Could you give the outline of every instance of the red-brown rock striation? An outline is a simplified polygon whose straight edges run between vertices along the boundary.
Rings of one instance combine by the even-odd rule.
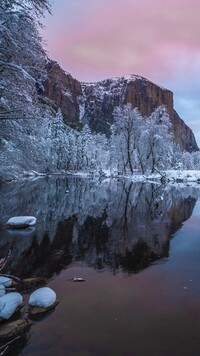
[[[73,78],[70,74],[66,72],[59,66],[57,62],[53,61],[49,61],[46,66],[47,70],[48,76],[44,84],[45,92],[45,96],[54,101],[57,107],[60,108],[63,115],[65,121],[71,122],[79,120],[79,106],[78,99],[82,94],[82,90],[80,82]]]

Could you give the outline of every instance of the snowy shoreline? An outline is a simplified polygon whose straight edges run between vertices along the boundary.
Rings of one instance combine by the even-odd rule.
[[[159,182],[164,184],[171,183],[178,183],[176,184],[183,183],[191,183],[195,182],[199,184],[200,184],[200,170],[168,170],[166,171],[162,171],[159,173],[152,173],[144,175],[140,174],[138,174],[134,176],[125,176],[128,178],[134,181],[146,181]]]
[[[134,182],[153,183],[166,184],[179,184],[183,183],[186,184],[190,184],[195,183],[200,184],[200,170],[171,170],[156,172],[158,173],[141,174],[137,172],[133,175],[121,175],[116,172],[111,172],[109,170],[101,172],[103,173],[99,174],[96,172],[61,172],[49,173],[47,174],[34,171],[24,172],[12,179],[3,181],[4,182],[18,181],[26,179],[34,180],[39,178],[43,178],[55,176],[73,177],[77,177],[91,179],[126,179],[130,180]]]

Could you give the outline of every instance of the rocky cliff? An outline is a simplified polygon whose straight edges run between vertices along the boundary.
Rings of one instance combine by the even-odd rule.
[[[173,95],[170,91],[160,88],[146,79],[138,76],[130,75],[132,76],[126,76],[119,78],[112,78],[96,83],[82,84],[83,95],[85,104],[83,112],[84,112],[82,119],[83,121],[87,121],[92,128],[98,131],[102,131],[109,130],[110,124],[112,124],[113,120],[112,114],[115,106],[120,106],[127,103],[131,103],[133,107],[137,107],[143,116],[149,116],[160,104],[166,105],[171,118],[173,115]]]
[[[128,103],[132,103],[133,107],[137,107],[143,116],[149,116],[159,105],[165,105],[169,114],[172,124],[172,132],[176,143],[179,143],[182,150],[191,151],[199,150],[194,135],[190,128],[186,125],[173,108],[173,93],[170,91],[159,86],[140,76],[131,75],[118,78],[107,79],[96,83],[81,83],[75,79],[68,73],[64,72],[56,62],[50,61],[47,66],[48,76],[45,85],[45,94],[49,99],[53,100],[60,109],[66,122],[77,122],[88,123],[92,130],[109,134],[110,126],[113,122],[113,118],[112,114],[115,107]]]
[[[54,101],[57,107],[61,109],[64,120],[68,122],[78,121],[80,115],[78,99],[82,94],[82,90],[80,82],[73,78],[70,74],[66,72],[54,61],[50,60],[47,64],[46,67],[48,75],[46,80],[44,84],[45,92],[45,96]]]

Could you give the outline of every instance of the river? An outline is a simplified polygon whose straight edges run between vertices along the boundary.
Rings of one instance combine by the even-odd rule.
[[[14,274],[21,278],[38,277],[45,277],[48,285],[55,291],[60,302],[56,309],[44,316],[31,321],[31,326],[24,343],[11,352],[15,355],[47,356],[56,355],[83,356],[182,355],[200,355],[200,349],[200,189],[195,187],[136,183],[120,180],[93,181],[88,179],[52,177],[54,178],[21,181],[2,184],[0,188],[0,258],[4,257],[9,249],[12,253],[4,272]],[[8,218],[18,215],[32,215],[37,217],[37,227],[19,231],[7,230],[4,225]],[[84,278],[85,282],[79,283],[71,282],[74,277]],[[23,295],[26,301],[29,295]]]

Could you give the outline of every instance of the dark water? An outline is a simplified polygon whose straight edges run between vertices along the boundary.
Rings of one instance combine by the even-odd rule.
[[[174,187],[109,180],[101,182],[94,182],[82,179],[62,179],[52,178],[47,180],[43,179],[18,183],[8,183],[1,186],[0,195],[0,222],[4,224],[9,217],[17,215],[33,215],[37,217],[37,224],[35,228],[17,232],[7,230],[2,226],[0,230],[0,259],[11,249],[12,254],[4,272],[14,274],[20,277],[45,277],[48,281],[48,285],[54,289],[60,302],[56,309],[44,318],[34,321],[27,336],[26,344],[20,350],[14,349],[12,354],[23,355],[67,355],[71,356],[136,355],[200,355],[200,216],[199,189],[188,187]],[[87,280],[82,283],[74,283],[69,280],[74,277],[81,277]]]

